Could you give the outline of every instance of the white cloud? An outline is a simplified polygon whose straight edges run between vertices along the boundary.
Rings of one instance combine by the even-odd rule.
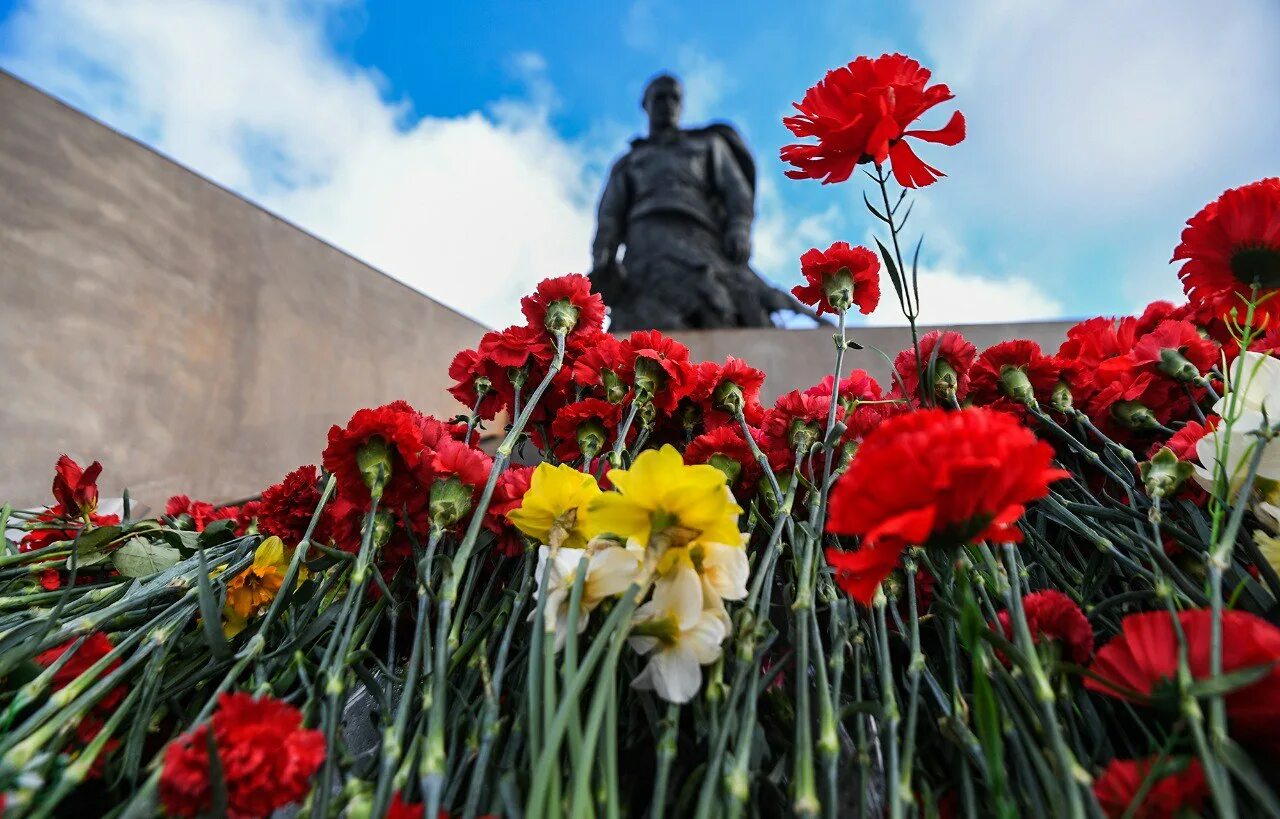
[[[10,20],[11,51],[0,56],[8,68],[120,129],[140,137],[203,174],[242,193],[431,296],[494,325],[517,319],[517,299],[542,277],[582,269],[587,263],[597,184],[581,149],[559,137],[546,121],[556,97],[545,77],[545,61],[536,54],[514,55],[510,67],[530,85],[527,100],[504,100],[461,117],[408,120],[409,105],[381,97],[385,83],[375,72],[343,63],[325,44],[325,23],[334,3],[277,1],[235,5],[208,0],[174,3],[163,0],[87,3],[70,0],[33,0]]]
[[[723,117],[718,107],[724,95],[729,89],[728,73],[724,65],[691,45],[685,45],[678,50],[674,71],[684,85],[684,118],[690,123],[696,124],[710,119]]]
[[[963,272],[947,267],[921,268],[919,278],[921,308],[917,323],[921,325],[941,325],[975,323],[997,323],[1054,319],[1063,316],[1063,305],[1045,294],[1036,284],[1021,276],[999,279]],[[866,319],[865,324],[873,326],[894,326],[907,324],[887,275],[882,277],[880,306]]]

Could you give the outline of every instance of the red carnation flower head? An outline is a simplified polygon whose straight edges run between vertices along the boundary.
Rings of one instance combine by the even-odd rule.
[[[828,549],[828,561],[836,570],[838,583],[858,601],[868,605],[879,582],[898,564],[901,552],[910,545],[952,548],[976,540],[1021,541],[1021,533],[1016,525],[1027,504],[1048,494],[1050,483],[1069,474],[1052,466],[1053,450],[1011,415],[980,407],[956,411],[928,409],[898,415],[886,420],[865,438],[846,472],[837,482],[831,493],[828,531],[862,537],[860,550],[853,552]]]
[[[1094,636],[1092,628],[1084,613],[1072,599],[1060,591],[1049,589],[1025,595],[1022,600],[1024,613],[1033,641],[1037,645],[1049,644],[1058,649],[1062,658],[1077,664],[1086,664],[1093,653]],[[1007,639],[1014,640],[1009,611],[1000,611],[997,616],[1000,629]]]
[[[762,475],[762,470],[739,426],[726,424],[715,428],[693,439],[689,444],[684,454],[685,464],[711,464],[725,473],[727,481],[740,498],[750,497]]]
[[[405,401],[396,401],[380,407],[357,410],[345,427],[332,426],[328,435],[328,445],[321,456],[324,469],[335,476],[340,495],[353,502],[368,505],[375,490],[388,508],[396,509],[414,495],[421,495],[427,482],[420,483],[414,472],[422,466],[426,445],[423,437],[421,415]]]
[[[544,330],[523,325],[513,325],[500,332],[490,331],[482,337],[478,351],[481,357],[491,361],[501,367],[518,369],[530,366],[547,366],[555,354]]]
[[[710,362],[705,362],[703,373],[706,379],[707,405],[704,410],[703,420],[707,429],[727,424],[735,424],[739,411],[749,423],[757,423],[764,410],[758,398],[766,377],[764,372],[733,356],[728,356],[723,366]]]
[[[602,328],[605,313],[603,299],[599,294],[592,293],[589,278],[580,274],[568,274],[559,277],[544,279],[537,286],[534,293],[521,299],[521,310],[530,327],[538,330],[575,336],[589,334]]]
[[[114,646],[107,634],[100,632],[92,632],[52,677],[53,691],[61,690],[85,673],[92,666],[112,652]],[[36,655],[36,663],[45,668],[50,667],[77,644],[76,638]],[[113,689],[95,704],[95,710],[109,712],[122,700],[127,690],[126,686],[121,685]],[[97,675],[96,679],[101,679],[122,665],[118,658],[113,660]]]
[[[1151,331],[1142,335],[1137,341],[1130,355],[1138,365],[1152,368],[1164,375],[1181,382],[1192,382],[1198,379],[1218,362],[1219,348],[1214,342],[1200,335],[1194,324],[1185,320],[1165,320]]]
[[[556,457],[563,461],[569,461],[580,457],[591,458],[608,448],[616,438],[622,415],[621,406],[598,398],[587,398],[580,401],[568,404],[557,415],[551,427],[552,438],[559,442],[556,448]],[[634,437],[634,427],[629,432],[628,438]]]
[[[425,812],[425,806],[421,803],[409,803],[404,801],[398,792],[394,794],[384,819],[423,819]],[[442,809],[441,813],[447,815],[447,811]]]
[[[632,333],[628,339],[622,342],[620,354],[624,363],[623,381],[632,385],[637,399],[651,402],[658,410],[669,413],[675,410],[681,399],[692,393],[697,384],[695,368],[690,361],[688,348],[656,330],[640,330]]]
[[[192,499],[186,495],[173,495],[166,501],[165,515],[173,520],[176,525],[189,526],[192,531],[201,532],[212,523],[219,520],[237,518],[240,511],[238,507],[230,506],[216,507],[211,503]]]
[[[1189,320],[1192,314],[1189,304],[1185,303],[1178,307],[1168,301],[1159,300],[1150,303],[1136,320],[1135,325],[1135,332],[1139,337],[1154,330],[1158,325],[1167,320]]]
[[[235,819],[258,819],[305,798],[310,789],[310,780],[327,755],[322,732],[302,728],[302,711],[270,696],[256,699],[244,692],[221,693],[210,725],[203,725],[175,739],[166,749],[159,787],[159,797],[168,816],[193,817],[206,813],[211,807],[210,757],[209,738],[212,733],[226,791],[227,815]]]
[[[786,172],[789,177],[821,179],[824,183],[845,182],[859,163],[890,161],[894,177],[903,187],[914,188],[932,184],[943,172],[924,163],[905,140],[909,137],[950,146],[958,144],[965,137],[965,117],[957,111],[940,130],[907,130],[927,110],[954,97],[944,84],[928,85],[932,73],[914,60],[900,54],[886,54],[877,58],[859,57],[846,66],[828,72],[823,80],[807,91],[802,102],[793,104],[800,114],[784,118],[784,123],[797,138],[817,138],[817,144],[801,143],[783,147],[780,158],[796,168]]]
[[[460,403],[472,410],[483,420],[493,420],[506,403],[506,393],[499,387],[508,385],[509,379],[506,370],[487,358],[482,357],[477,350],[465,349],[456,354],[448,370],[449,377],[456,382],[449,389],[450,394]]]
[[[1086,405],[1085,410],[1094,424],[1107,436],[1127,443],[1137,435],[1158,431],[1174,417],[1181,417],[1191,404],[1178,383],[1151,370],[1144,370],[1130,355],[1104,361],[1094,372],[1094,385],[1097,390]]]
[[[1113,760],[1094,782],[1093,791],[1108,819],[1176,819],[1180,817],[1201,815],[1209,790],[1201,762],[1195,758],[1153,757],[1136,760]],[[1131,813],[1130,806],[1139,793],[1143,793],[1140,803]]]
[[[1213,431],[1221,420],[1218,416],[1209,416],[1204,423],[1193,420],[1186,423],[1165,442],[1153,442],[1148,451],[1148,457],[1152,457],[1164,447],[1168,447],[1179,460],[1183,461],[1196,459],[1196,448],[1201,438]]]
[[[288,546],[296,546],[301,542],[320,501],[321,495],[318,472],[314,465],[303,465],[287,474],[280,482],[264,490],[256,508],[259,531],[266,535],[280,537]],[[312,537],[312,541],[327,544],[331,537],[331,515],[323,511]]]
[[[801,270],[807,284],[795,286],[791,292],[802,302],[816,309],[818,313],[838,313],[857,305],[863,314],[870,314],[878,305],[880,297],[879,273],[880,265],[878,257],[866,247],[852,247],[845,241],[834,242],[825,252],[814,248],[807,251],[800,257]]]
[[[1186,260],[1178,274],[1196,317],[1201,323],[1226,317],[1234,307],[1242,319],[1254,285],[1264,294],[1280,286],[1280,178],[1272,177],[1227,191],[1188,220],[1172,260]],[[1258,307],[1254,319],[1254,327],[1264,326],[1280,317],[1280,302],[1270,297]]]
[[[1097,652],[1090,668],[1094,675],[1084,679],[1086,689],[1140,703],[1150,699],[1156,704],[1176,708],[1179,639],[1169,614],[1161,610],[1130,615],[1121,622],[1121,632]],[[1222,670],[1224,674],[1259,667],[1270,668],[1264,677],[1227,693],[1225,700],[1233,738],[1273,749],[1280,748],[1280,628],[1244,611],[1230,610],[1222,612]],[[1205,609],[1179,611],[1178,620],[1185,639],[1188,665],[1194,681],[1210,677],[1212,611]]]
[[[784,469],[791,467],[797,447],[803,452],[824,436],[830,407],[830,393],[826,397],[793,391],[779,397],[774,406],[766,412],[763,420],[762,431],[770,443],[769,448],[774,448],[787,453]],[[843,419],[843,411],[837,407],[837,419]]]
[[[931,394],[934,400],[945,405],[958,404],[967,397],[970,387],[970,371],[977,353],[976,347],[967,341],[959,332],[934,330],[919,338],[919,362],[928,371],[930,361],[934,360],[933,381]],[[894,369],[907,395],[917,404],[921,398],[920,381],[915,348],[908,348],[899,352],[893,362]]]
[[[1026,407],[1049,401],[1059,381],[1061,368],[1056,358],[1044,355],[1035,341],[1021,339],[997,343],[979,355],[970,372],[970,397],[973,403],[1012,413],[1020,417],[1025,413]]]
[[[1093,377],[1094,370],[1104,361],[1114,357],[1126,355],[1131,351],[1138,337],[1138,320],[1130,317],[1117,320],[1109,317],[1096,317],[1078,323],[1068,330],[1066,339],[1057,352],[1057,358],[1069,372],[1073,399],[1077,405],[1084,405],[1097,389]]]
[[[95,461],[87,468],[83,469],[70,457],[64,454],[57,460],[51,493],[67,514],[86,518],[96,512],[99,496],[99,492],[96,482],[102,470],[101,462]]]
[[[627,364],[622,342],[615,337],[607,334],[601,334],[592,346],[583,350],[575,359],[569,370],[572,384],[590,390],[598,396],[613,403],[623,403],[630,386],[624,379]]]
[[[864,402],[882,400],[881,388],[877,381],[864,370],[856,369],[840,381],[838,400],[840,408],[847,415],[858,410]],[[804,394],[822,399],[829,403],[834,385],[834,375],[827,375],[817,384],[805,390]]]
[[[445,439],[440,441],[433,454],[432,463],[433,481],[431,485],[429,508],[432,521],[441,528],[447,528],[464,519],[471,510],[488,479],[493,460],[482,451],[451,439]]]
[[[534,470],[533,466],[516,466],[506,469],[498,479],[490,504],[485,514],[484,526],[496,535],[495,549],[504,556],[510,557],[520,554],[525,547],[519,533],[505,518],[507,512],[520,506],[524,496],[529,488]]]

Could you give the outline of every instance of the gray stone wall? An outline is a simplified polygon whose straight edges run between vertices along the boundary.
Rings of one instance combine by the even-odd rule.
[[[318,460],[329,424],[343,422],[359,407],[403,397],[425,411],[450,415],[462,409],[442,390],[453,353],[476,343],[485,328],[0,71],[0,492],[0,500],[29,505],[47,502],[54,461],[60,453],[103,462],[102,493],[117,496],[126,485],[137,499],[154,506],[176,491],[212,500],[230,500],[256,492],[299,464]]]

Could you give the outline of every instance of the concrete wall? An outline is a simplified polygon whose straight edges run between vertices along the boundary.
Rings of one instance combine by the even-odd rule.
[[[0,436],[0,500],[27,506],[47,502],[54,461],[62,451],[82,461],[103,461],[102,494],[117,495],[123,487],[154,507],[175,491],[218,501],[254,493],[300,463],[317,462],[330,423],[342,423],[359,407],[403,397],[425,411],[451,415],[460,409],[442,389],[448,364],[456,350],[475,344],[485,328],[0,71]]]
[[[808,388],[832,372],[835,356],[833,337],[835,328],[809,330],[769,331],[747,330],[682,331],[671,335],[689,347],[692,359],[723,361],[728,354],[743,359],[767,374],[762,400],[769,402],[789,390]],[[910,330],[906,327],[852,327],[847,330],[848,338],[863,345],[865,349],[847,351],[843,369],[846,374],[853,369],[863,369],[876,377],[883,387],[889,389],[890,365],[873,348],[877,348],[892,360],[900,350],[911,346]],[[1029,322],[1025,323],[959,325],[946,328],[961,332],[980,351],[996,343],[1015,338],[1036,340],[1047,353],[1055,352],[1074,322]],[[921,327],[921,335],[936,327]],[[893,305],[881,305],[885,310]]]

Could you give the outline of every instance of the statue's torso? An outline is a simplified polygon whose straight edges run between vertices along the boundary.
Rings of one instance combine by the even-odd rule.
[[[670,139],[661,141],[638,140],[627,158],[626,173],[630,195],[629,222],[656,215],[683,215],[712,230],[719,230],[721,218],[718,196],[713,184],[712,162],[715,136],[682,133]]]

